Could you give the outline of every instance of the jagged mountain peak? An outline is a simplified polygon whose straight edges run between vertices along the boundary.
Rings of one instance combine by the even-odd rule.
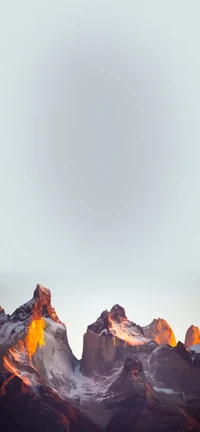
[[[38,377],[42,378],[44,382],[54,388],[56,382],[58,392],[62,392],[64,388],[71,388],[72,384],[70,378],[73,369],[76,365],[77,361],[72,352],[68,342],[67,334],[65,325],[59,319],[51,303],[51,293],[49,289],[44,287],[39,283],[34,291],[32,299],[20,307],[10,316],[5,315],[4,320],[1,319],[0,348],[0,358],[4,369],[20,377],[26,382],[28,381],[34,385],[39,382]],[[58,357],[59,359],[59,374],[58,371]]]
[[[112,322],[120,323],[121,321],[126,320],[127,320],[126,314],[124,308],[118,304],[116,304],[111,308],[110,313],[107,309],[103,311],[96,321],[88,326],[88,330],[90,330],[96,333],[100,333],[104,330],[110,331],[108,330],[112,328]]]
[[[162,432],[169,432],[188,431],[192,430],[196,432],[200,432],[200,427],[198,410],[194,412],[187,410],[186,406],[178,406],[176,398],[174,402],[170,402],[170,397],[174,398],[175,394],[177,399],[178,393],[170,393],[170,389],[166,387],[160,389],[149,382],[146,375],[141,362],[135,355],[130,355],[125,359],[124,366],[109,388],[106,394],[106,406],[110,409],[115,410],[107,425],[106,432],[119,432],[123,431],[132,432],[142,432],[146,431],[153,432],[157,431]],[[174,370],[173,355],[173,348],[166,346],[161,346],[156,349],[162,353],[160,364],[156,369],[160,369],[161,361],[165,363],[165,358],[164,351],[171,353],[172,365]],[[174,381],[172,370],[170,370],[171,381]],[[161,390],[163,392],[162,397],[159,396]],[[167,368],[163,367],[166,374]]]
[[[138,375],[138,373],[142,373],[144,377],[144,373],[141,361],[139,360],[137,356],[133,355],[128,355],[126,359],[124,364],[124,368],[126,372],[130,371],[134,372],[134,375]]]
[[[119,304],[115,304],[111,309],[110,312],[110,316],[112,320],[119,322],[122,320],[127,319],[126,312],[125,314],[125,309],[121,306]]]
[[[152,341],[144,336],[142,328],[131,321],[127,317],[124,308],[118,304],[115,304],[110,311],[106,310],[102,312],[98,319],[92,324],[88,326],[87,331],[84,336],[83,352],[81,364],[81,369],[85,375],[92,375],[100,373],[110,373],[109,371],[113,364],[115,357],[119,363],[124,361],[124,357],[128,354],[127,350],[132,347],[144,346],[143,353],[145,357],[145,352],[152,349],[151,346]]]
[[[39,320],[45,317],[51,318],[54,321],[64,326],[66,325],[61,322],[51,304],[51,293],[49,289],[44,287],[40,284],[37,284],[36,288],[33,294],[33,298],[15,310],[9,319],[11,322],[15,322],[19,321],[29,323],[34,320]]]
[[[103,311],[96,321],[88,326],[87,329],[95,333],[102,334],[100,333],[109,334],[117,337],[120,339],[125,340],[129,343],[133,344],[133,340],[131,341],[131,337],[134,337],[140,335],[144,336],[143,329],[138,325],[128,319],[125,312],[124,308],[118,304],[116,304],[111,308],[110,313],[107,309]]]
[[[113,408],[117,405],[119,406],[123,406],[125,402],[134,406],[134,410],[141,409],[144,405],[146,401],[149,397],[153,396],[153,391],[146,380],[144,371],[142,363],[138,357],[133,354],[131,354],[126,357],[123,368],[109,388],[107,392],[107,399],[106,403],[109,408]]]
[[[89,330],[95,333],[100,333],[104,330],[108,331],[109,327],[109,314],[108,310],[104,310],[95,322],[89,325],[88,325],[87,329],[89,332]]]
[[[90,324],[87,329],[92,331],[96,333],[100,333],[104,330],[105,330],[109,333],[111,329],[113,325],[112,326],[112,322],[120,324],[120,322],[127,321],[127,319],[125,311],[123,307],[118,304],[116,304],[111,308],[110,313],[106,308],[101,314],[94,323]]]
[[[192,324],[189,328],[190,329],[197,330],[195,331],[200,331],[199,327]]]
[[[143,328],[144,335],[148,338],[150,338],[159,344],[167,344],[171,346],[176,346],[176,339],[173,331],[167,321],[162,318],[157,318],[159,319],[153,319],[153,321],[148,325],[144,327]]]
[[[37,284],[36,288],[34,292],[34,298],[40,298],[42,300],[44,298],[46,298],[46,302],[47,300],[50,304],[51,302],[51,293],[49,289],[47,288],[46,288],[40,284]]]
[[[185,340],[185,344],[187,348],[191,347],[192,346],[200,343],[200,328],[198,326],[192,325],[188,328],[188,329],[186,333]]]
[[[41,285],[42,284],[37,284],[36,288],[33,295],[33,298],[35,301],[36,308],[35,306],[34,313],[35,311],[37,316],[37,313],[41,319],[42,315],[50,318],[54,321],[64,326],[65,326],[65,324],[61,322],[56,313],[54,308],[52,307],[51,302],[51,291],[47,288]]]
[[[177,353],[177,354],[189,364],[191,364],[192,363],[191,356],[189,352],[186,348],[184,344],[180,341],[178,341],[177,345],[173,348],[173,352]]]
[[[159,317],[158,318],[154,318],[153,321],[155,323],[159,323],[159,324],[163,323],[167,323],[168,322],[164,319]]]

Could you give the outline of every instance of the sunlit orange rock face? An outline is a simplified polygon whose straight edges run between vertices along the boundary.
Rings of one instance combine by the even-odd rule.
[[[24,373],[20,373],[31,369],[33,373],[37,372],[34,367],[32,363],[32,358],[35,353],[37,349],[45,344],[44,335],[45,322],[42,318],[41,320],[32,320],[29,326],[28,331],[25,337],[17,342],[13,347],[9,348],[7,352],[3,358],[3,364],[5,369],[11,373],[17,376],[22,377],[22,379],[27,385],[31,384],[29,380]]]
[[[54,321],[65,326],[59,319],[54,309],[51,304],[51,294],[49,289],[42,286],[38,284],[34,292],[34,302],[32,308],[31,315],[31,319],[28,327],[28,331],[26,336],[25,341],[28,351],[30,358],[34,355],[38,347],[42,347],[45,343],[44,335],[45,321],[43,316],[49,316]]]
[[[169,325],[164,319],[159,318],[153,320],[149,326],[143,327],[143,331],[146,338],[149,338],[153,340],[160,345],[165,344],[169,345],[173,347],[176,346],[176,341],[175,336],[172,329]]]
[[[44,335],[45,322],[43,316],[50,316],[52,320],[60,324],[64,325],[59,319],[54,309],[51,304],[51,294],[49,289],[42,286],[38,284],[34,292],[34,302],[32,307],[31,316],[31,320],[28,327],[28,331],[25,340],[29,355],[32,359],[32,357],[36,351],[38,346],[41,347],[45,344]]]
[[[3,360],[3,364],[5,369],[9,372],[15,376],[22,377],[23,382],[28,385],[31,385],[30,381],[26,375],[22,374],[21,373],[18,367],[19,365],[23,364],[22,368],[23,372],[28,368],[30,371],[30,367],[33,371],[34,375],[36,371],[35,371],[31,362],[31,359],[29,358],[25,341],[21,340],[16,344],[16,345],[11,348],[10,347],[5,355],[4,354]]]
[[[185,344],[187,348],[191,347],[192,346],[200,343],[200,330],[197,326],[191,325],[188,329],[186,333],[185,340]]]
[[[21,376],[18,371],[22,368],[18,366],[23,364],[24,369],[32,367],[34,369],[32,362],[32,358],[38,348],[45,345],[45,341],[44,330],[46,325],[44,317],[49,317],[54,321],[64,326],[58,318],[54,309],[51,304],[51,294],[49,289],[45,288],[41,285],[37,285],[32,300],[16,310],[11,319],[13,318],[14,322],[24,322],[24,330],[18,339],[14,339],[12,344],[3,357],[3,365],[8,371],[16,375]],[[25,375],[22,379],[25,380]]]
[[[28,332],[26,338],[25,337],[26,344],[30,358],[34,355],[36,351],[38,346],[41,347],[45,344],[44,335],[45,322],[43,318],[40,319],[31,321],[29,325]]]

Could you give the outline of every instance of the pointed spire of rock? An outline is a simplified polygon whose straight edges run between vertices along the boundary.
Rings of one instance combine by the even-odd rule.
[[[140,373],[144,378],[144,373],[141,361],[140,361],[136,355],[128,355],[126,359],[124,365],[124,370],[127,372],[131,371],[132,373],[133,371],[134,376],[136,376]]]
[[[44,287],[40,284],[37,284],[36,288],[34,292],[34,298],[37,299],[39,298],[41,301],[45,301],[45,303],[51,303],[51,293],[49,289]]]
[[[176,346],[176,341],[174,333],[172,329],[169,325],[164,319],[160,318],[156,319],[154,319],[150,324],[144,327],[143,326],[143,330],[145,337],[150,338],[160,345],[165,344],[169,345],[173,347]]]
[[[110,315],[111,319],[117,322],[119,322],[124,319],[127,319],[126,315],[125,310],[123,307],[118,304],[117,304],[113,306],[110,312]]]
[[[191,325],[188,329],[186,333],[185,340],[185,344],[187,348],[190,348],[192,346],[200,343],[200,330],[197,326]]]
[[[41,318],[42,316],[46,316],[51,318],[56,322],[62,324],[64,327],[64,325],[59,319],[54,309],[51,304],[51,293],[49,289],[44,287],[40,284],[37,284],[36,288],[34,292],[33,297],[34,303],[32,307],[32,312],[34,316],[35,319]]]
[[[94,332],[95,333],[101,333],[104,329],[107,330],[109,329],[109,312],[106,310],[104,310],[101,314],[99,318],[92,324],[88,326],[87,330],[90,330]]]

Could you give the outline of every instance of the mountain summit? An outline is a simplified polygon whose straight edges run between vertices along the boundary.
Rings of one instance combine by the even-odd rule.
[[[70,377],[77,361],[69,346],[65,325],[59,319],[54,309],[51,304],[51,295],[50,290],[38,284],[34,292],[32,299],[20,307],[10,316],[6,316],[6,319],[1,323],[0,342],[0,346],[1,364],[10,372],[18,376],[26,383],[34,384],[42,379],[44,383],[58,389],[61,394],[64,387],[70,389],[73,385],[72,381]],[[59,374],[58,371],[58,363],[59,365]]]
[[[191,325],[188,329],[186,333],[185,340],[185,344],[187,348],[191,347],[200,343],[200,330],[197,326]]]
[[[152,339],[160,345],[161,344],[167,344],[171,346],[176,346],[176,341],[174,333],[172,329],[169,325],[164,319],[158,318],[159,319],[154,319],[148,326],[144,327],[143,328],[144,335],[148,338]]]
[[[141,327],[128,319],[125,312],[124,308],[116,303],[109,312],[106,310],[102,312],[99,318],[94,323],[89,325],[84,336],[82,361],[81,362],[81,369],[84,374],[88,376],[104,373],[107,373],[116,361],[123,363],[126,355],[128,355],[129,347],[132,347],[130,351],[133,351],[133,347],[144,345],[154,348],[156,344],[153,343],[151,339],[146,338]]]

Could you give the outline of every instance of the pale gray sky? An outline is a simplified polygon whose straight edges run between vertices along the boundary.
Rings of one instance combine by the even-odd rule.
[[[61,320],[67,323],[69,339],[75,354],[81,355],[82,336],[88,324],[95,320],[102,310],[118,303],[124,306],[130,319],[144,326],[157,316],[167,319],[174,329],[177,339],[183,339],[185,331],[190,324],[200,325],[199,311],[200,289],[200,146],[200,49],[200,2],[193,0],[84,1],[16,0],[0,3],[0,117],[1,121],[0,194],[1,203],[0,224],[0,303],[9,313],[30,298],[38,281],[52,290],[53,303]]]

